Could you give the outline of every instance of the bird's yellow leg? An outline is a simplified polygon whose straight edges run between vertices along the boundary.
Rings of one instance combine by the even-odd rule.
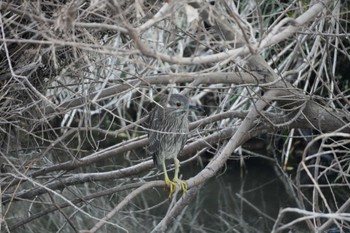
[[[171,198],[172,194],[175,192],[177,183],[173,181],[170,180],[168,176],[166,167],[165,162],[164,160],[163,165],[163,169],[164,173],[165,181],[166,186],[169,187],[170,192],[169,194],[169,198]]]
[[[176,158],[174,158],[175,170],[173,182],[175,183],[179,183],[181,187],[181,189],[183,192],[183,193],[187,192],[187,189],[188,187],[186,182],[179,179],[178,176],[179,172],[180,164],[179,160]]]

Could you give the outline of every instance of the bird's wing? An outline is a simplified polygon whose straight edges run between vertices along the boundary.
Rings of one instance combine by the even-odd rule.
[[[188,135],[187,134],[182,137],[181,138],[181,148],[180,146],[181,149],[178,154],[177,156],[179,156],[181,154],[186,143],[188,138]]]

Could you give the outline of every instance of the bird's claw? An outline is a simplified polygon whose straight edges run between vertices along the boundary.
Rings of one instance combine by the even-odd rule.
[[[178,179],[174,179],[173,182],[177,182],[175,183],[179,184],[180,187],[183,193],[183,194],[187,192],[188,187],[186,182],[182,180]]]
[[[176,189],[177,184],[174,182],[170,180],[166,181],[165,180],[165,185],[164,189],[167,190],[169,190],[170,194],[174,193]]]
[[[183,193],[183,194],[187,192],[188,187],[186,182],[179,179],[178,179],[171,180],[165,180],[165,185],[166,183],[165,189],[169,190],[169,198],[172,198],[173,193],[175,193],[177,186],[179,186]]]

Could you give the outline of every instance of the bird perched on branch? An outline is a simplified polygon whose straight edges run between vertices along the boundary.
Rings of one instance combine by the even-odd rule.
[[[184,193],[187,191],[187,186],[186,182],[178,179],[180,163],[177,157],[183,149],[188,137],[189,129],[188,113],[190,108],[189,99],[183,95],[177,94],[172,94],[167,96],[162,96],[159,103],[153,108],[149,114],[146,124],[148,128],[149,145],[148,145],[147,150],[148,154],[152,156],[155,165],[162,166],[164,172],[165,182],[170,191],[169,197],[174,193],[178,183]],[[175,166],[175,172],[173,180],[169,179],[165,162],[167,159],[173,159]]]

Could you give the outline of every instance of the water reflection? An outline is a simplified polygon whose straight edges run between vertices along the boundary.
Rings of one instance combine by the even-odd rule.
[[[181,221],[181,227],[171,230],[177,232],[181,231],[184,232],[270,232],[280,208],[290,206],[292,202],[286,193],[283,186],[272,168],[259,163],[248,163],[243,176],[241,176],[241,168],[236,164],[229,164],[223,172],[210,180],[201,190],[196,199],[187,209]],[[185,178],[192,176],[201,170],[191,165],[183,166],[181,170]]]

